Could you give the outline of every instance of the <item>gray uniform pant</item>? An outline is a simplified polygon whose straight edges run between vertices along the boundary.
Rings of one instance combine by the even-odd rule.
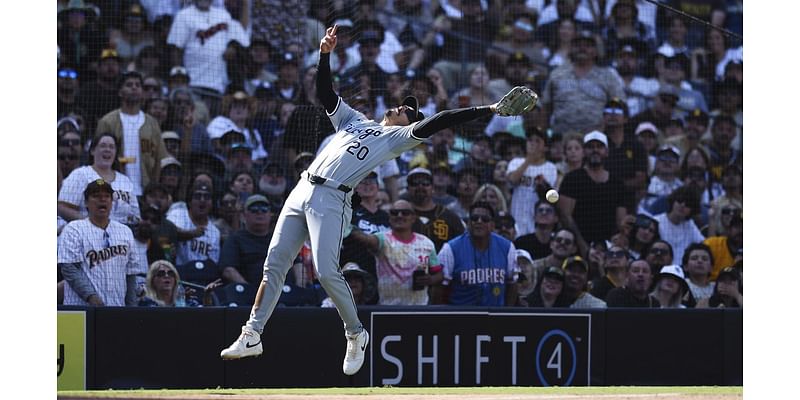
[[[286,276],[306,239],[310,239],[312,255],[316,274],[322,286],[335,304],[344,325],[347,334],[356,334],[363,329],[357,314],[357,309],[350,288],[339,269],[339,256],[345,227],[350,223],[352,210],[349,204],[352,191],[348,194],[331,187],[312,184],[305,179],[301,179],[289,195],[278,217],[265,262],[263,280],[266,286],[260,303],[254,304],[246,325],[261,334],[265,325],[272,313],[282,292]]]

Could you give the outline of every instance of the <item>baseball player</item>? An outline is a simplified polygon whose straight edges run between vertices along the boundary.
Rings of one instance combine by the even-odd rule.
[[[112,208],[112,199],[114,191],[110,184],[100,178],[88,184],[83,193],[89,214],[88,218],[72,221],[65,227],[59,239],[58,252],[58,263],[66,282],[64,289],[64,305],[120,306],[136,305],[136,274],[147,272],[146,262],[139,262],[134,246],[134,238],[130,228],[109,218]]]
[[[347,348],[342,371],[347,375],[354,375],[362,366],[369,336],[359,319],[352,294],[338,267],[339,253],[342,241],[350,224],[352,189],[378,165],[417,145],[439,130],[495,113],[503,115],[517,115],[534,108],[537,97],[529,88],[516,87],[499,102],[491,105],[443,111],[427,119],[419,112],[417,99],[412,96],[406,97],[400,106],[387,110],[380,122],[370,120],[349,106],[333,91],[330,67],[330,52],[337,46],[336,25],[327,29],[320,45],[320,56],[316,81],[317,93],[336,131],[336,135],[301,175],[301,179],[289,195],[279,215],[264,266],[264,274],[249,319],[242,328],[242,333],[233,344],[221,352],[222,359],[233,359],[260,355],[263,350],[260,335],[279,298],[286,274],[306,238],[310,240],[316,275],[324,289],[334,302],[344,324]]]

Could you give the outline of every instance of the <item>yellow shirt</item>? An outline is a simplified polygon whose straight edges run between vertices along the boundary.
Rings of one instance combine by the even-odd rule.
[[[731,266],[734,264],[734,259],[727,245],[727,236],[714,236],[706,239],[704,242],[711,249],[714,260],[714,264],[712,268],[711,276],[711,280],[715,281],[719,273],[723,268]]]

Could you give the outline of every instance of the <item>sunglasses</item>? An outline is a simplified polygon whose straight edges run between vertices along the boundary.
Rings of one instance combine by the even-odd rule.
[[[538,208],[536,211],[537,214],[546,215],[555,213],[553,208],[545,207],[541,207],[543,208]]]
[[[621,250],[617,251],[608,251],[606,252],[606,256],[610,258],[627,258],[627,254],[624,250]]]
[[[77,79],[78,77],[78,72],[72,69],[63,69],[58,71],[58,77],[60,78]]]
[[[422,180],[418,181],[410,182],[407,184],[410,186],[430,186],[432,185],[432,181],[428,180]]]
[[[660,248],[652,248],[650,251],[651,254],[656,255],[665,255],[669,253],[669,250]]]
[[[606,114],[613,114],[620,115],[624,115],[624,110],[620,108],[605,108],[603,112]]]
[[[552,239],[557,243],[562,244],[566,246],[568,246],[574,243],[575,242],[571,239],[556,236],[556,237]]]
[[[470,217],[470,221],[475,222],[480,222],[478,221],[485,223],[492,222],[492,217],[487,215],[471,215]]]
[[[62,139],[59,143],[60,146],[67,147],[76,146],[80,145],[80,139]]]
[[[58,155],[58,160],[63,161],[74,161],[79,159],[79,156],[77,155],[70,154],[66,155]]]
[[[192,199],[195,200],[211,200],[212,197],[210,193],[195,193],[192,195]]]
[[[171,270],[158,270],[155,275],[157,277],[161,278],[167,276],[173,278],[175,277],[175,273]]]
[[[268,213],[272,210],[269,206],[265,205],[255,205],[247,208],[248,211],[252,213]]]
[[[389,212],[390,215],[395,217],[400,216],[407,216],[412,215],[413,212],[411,210],[401,209],[390,209]]]
[[[737,209],[733,208],[724,208],[723,210],[722,208],[721,214],[726,216],[733,215],[738,211]]]

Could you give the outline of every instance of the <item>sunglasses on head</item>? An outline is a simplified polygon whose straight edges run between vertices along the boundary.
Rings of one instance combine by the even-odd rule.
[[[487,223],[492,221],[493,220],[491,216],[485,215],[471,215],[470,217],[470,221],[475,222],[482,222]]]
[[[78,77],[78,72],[72,69],[63,69],[58,71],[58,77],[60,78],[77,79]]]
[[[155,275],[155,276],[160,278],[166,276],[174,278],[175,277],[175,273],[171,270],[165,270],[161,269],[163,270],[158,270]]]
[[[412,214],[413,213],[411,210],[403,209],[390,209],[389,212],[390,215],[395,217],[400,216],[407,216]]]
[[[271,211],[270,207],[266,205],[253,205],[247,208],[247,210],[252,213],[267,213]]]

